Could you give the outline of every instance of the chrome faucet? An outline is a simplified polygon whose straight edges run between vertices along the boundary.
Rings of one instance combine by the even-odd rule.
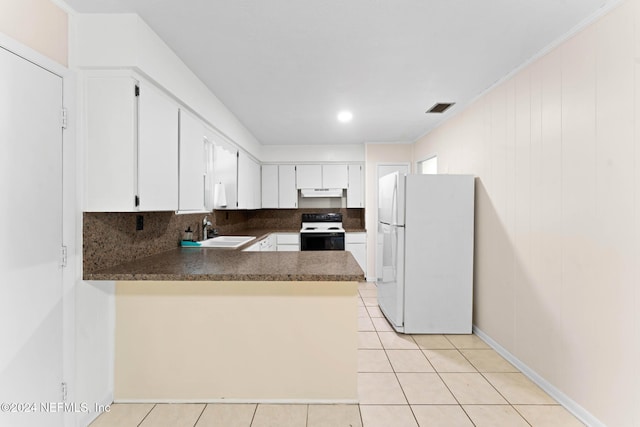
[[[205,216],[203,220],[203,240],[207,240],[209,238],[208,233],[208,227],[212,225],[212,223],[208,220],[208,216]]]

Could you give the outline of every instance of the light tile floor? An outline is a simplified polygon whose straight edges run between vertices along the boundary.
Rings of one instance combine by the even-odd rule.
[[[402,335],[394,332],[377,306],[375,284],[362,282],[359,286],[359,320],[358,381],[359,405],[200,404],[113,404],[110,412],[102,415],[92,423],[91,427],[161,426],[218,427],[429,427],[499,427],[503,426],[564,427],[584,426],[578,420],[475,335]]]

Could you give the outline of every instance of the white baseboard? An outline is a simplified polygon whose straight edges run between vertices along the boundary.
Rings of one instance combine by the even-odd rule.
[[[606,427],[606,425],[599,420],[584,408],[574,401],[564,393],[550,383],[532,369],[522,362],[494,340],[488,335],[474,325],[473,332],[484,341],[505,359],[517,368],[526,376],[554,399],[583,423],[590,427]]]

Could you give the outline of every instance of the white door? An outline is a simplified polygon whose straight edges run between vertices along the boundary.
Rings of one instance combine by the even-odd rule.
[[[0,331],[2,338],[0,349],[0,402],[22,404],[30,402],[60,402],[63,362],[62,295],[62,270],[60,264],[62,237],[62,138],[61,120],[62,100],[62,78],[0,48],[0,188],[2,236],[0,247]],[[39,410],[34,413],[6,413],[4,405],[0,415],[0,426],[62,426],[62,413],[46,413]]]

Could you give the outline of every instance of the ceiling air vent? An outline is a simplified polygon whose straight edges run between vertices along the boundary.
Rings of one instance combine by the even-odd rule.
[[[448,109],[456,103],[437,103],[428,110],[427,109],[426,113],[442,113]]]

